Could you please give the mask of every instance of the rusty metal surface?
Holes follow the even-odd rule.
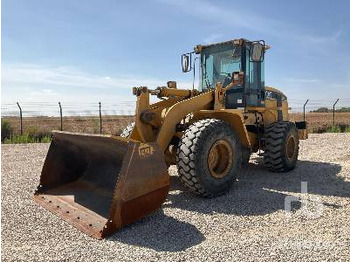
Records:
[[[34,197],[35,202],[54,213],[83,232],[95,238],[102,238],[112,234],[118,229],[141,218],[159,208],[167,196],[169,188],[169,177],[165,163],[163,153],[158,147],[156,143],[145,144],[132,140],[112,136],[90,135],[54,131],[53,139],[43,167],[40,183]]]
[[[63,219],[77,228],[90,236],[97,238],[101,238],[102,229],[103,229],[107,221],[107,218],[99,215],[97,212],[93,212],[89,209],[75,200],[76,195],[80,196],[85,194],[81,194],[81,188],[75,186],[76,192],[68,192],[65,188],[66,196],[62,191],[58,195],[49,191],[44,194],[36,195],[34,197],[35,202],[59,216]],[[70,186],[69,188],[74,189],[74,186]],[[90,192],[85,191],[86,194]]]

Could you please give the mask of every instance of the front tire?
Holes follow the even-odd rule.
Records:
[[[294,123],[290,122],[277,122],[271,124],[265,128],[265,142],[264,163],[267,168],[272,171],[279,172],[287,172],[293,170],[295,167],[297,162],[299,149],[299,141],[297,129]]]
[[[241,146],[238,137],[229,124],[217,119],[204,119],[192,124],[184,133],[177,149],[177,166],[180,179],[187,188],[197,195],[204,197],[213,197],[221,195],[228,191],[231,187],[235,179],[241,164]]]

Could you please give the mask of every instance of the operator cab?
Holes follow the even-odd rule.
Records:
[[[238,39],[230,41],[209,45],[196,45],[194,53],[200,54],[200,83],[199,90],[204,91],[215,88],[216,84],[220,82],[224,88],[228,88],[225,97],[225,108],[236,108],[250,106],[259,107],[264,105],[265,94],[264,71],[264,53],[268,48],[263,41],[249,41],[245,39]],[[182,55],[183,72],[187,72],[195,68],[191,66],[192,61],[192,53]]]

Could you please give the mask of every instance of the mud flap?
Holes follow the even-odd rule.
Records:
[[[165,200],[169,190],[169,176],[164,159],[164,155],[156,143],[150,143],[144,144],[134,140],[113,136],[82,134],[54,131],[52,141],[43,168],[40,180],[40,184],[35,192],[34,199],[38,204],[51,211],[80,230],[93,237],[101,239],[116,232],[120,228],[141,218],[158,209]]]

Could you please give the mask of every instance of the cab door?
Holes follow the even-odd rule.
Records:
[[[245,105],[248,106],[259,107],[264,106],[265,94],[265,90],[264,67],[264,44],[258,42],[254,42],[246,45],[245,66],[245,72],[246,76],[245,81],[245,90],[244,95],[245,99]],[[260,60],[254,52],[259,52],[254,49],[254,45],[262,45],[261,55]]]

